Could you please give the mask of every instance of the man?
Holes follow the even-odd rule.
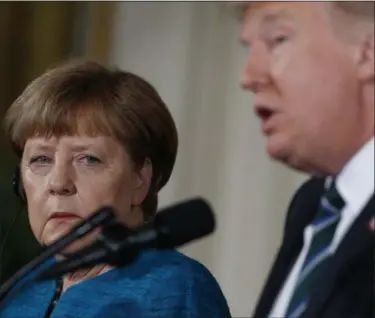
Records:
[[[294,169],[312,174],[312,178],[299,189],[289,207],[282,244],[252,317],[374,317],[374,61],[374,2],[250,2],[243,6],[241,40],[249,50],[241,81],[243,88],[254,93],[255,112],[261,120],[263,131],[267,138],[267,151],[270,156]]]

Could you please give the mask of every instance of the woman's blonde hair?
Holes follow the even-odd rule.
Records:
[[[6,132],[17,154],[21,156],[25,144],[28,138],[36,136],[43,136],[47,137],[56,136],[82,134],[94,136],[99,134],[112,136],[122,143],[136,165],[142,165],[147,158],[152,162],[153,174],[148,195],[142,206],[145,216],[150,216],[155,213],[157,206],[157,193],[169,180],[175,162],[178,145],[177,131],[172,116],[159,95],[151,84],[135,74],[117,69],[109,69],[93,61],[76,60],[61,65],[48,71],[30,83],[23,92],[10,107],[6,114],[4,123]]]

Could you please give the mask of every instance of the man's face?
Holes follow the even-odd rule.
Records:
[[[243,89],[252,91],[255,95],[255,109],[262,122],[263,133],[268,137],[267,150],[270,156],[297,169],[314,173],[325,173],[324,158],[329,157],[333,147],[338,149],[345,143],[350,143],[359,128],[355,126],[361,114],[358,106],[359,86],[353,54],[343,39],[338,37],[332,25],[332,18],[328,12],[328,4],[309,2],[270,2],[253,4],[246,10],[242,27],[241,40],[249,50],[241,81]]]

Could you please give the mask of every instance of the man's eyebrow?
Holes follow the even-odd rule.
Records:
[[[268,26],[272,24],[274,24],[281,21],[289,21],[293,20],[292,16],[284,11],[275,11],[277,12],[273,12],[265,13],[262,17],[260,22],[261,26]]]
[[[262,14],[259,18],[258,22],[259,26],[261,29],[268,28],[273,25],[277,23],[286,21],[289,22],[294,20],[292,16],[284,10],[279,9],[272,12],[267,12]],[[240,45],[246,48],[249,47],[249,43],[247,39],[241,35],[239,38]]]

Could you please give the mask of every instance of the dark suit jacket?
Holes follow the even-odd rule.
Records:
[[[369,225],[372,217],[374,217],[375,208],[374,195],[353,224],[341,242],[335,254],[324,264],[325,268],[320,278],[317,282],[308,308],[302,317],[331,318],[347,318],[374,317],[374,273],[375,269],[374,262],[374,234]],[[281,289],[303,246],[303,235],[304,229],[313,219],[317,211],[320,197],[324,189],[324,179],[310,179],[297,192],[290,205],[285,226],[283,240],[275,261],[252,317],[268,317],[277,296]]]

